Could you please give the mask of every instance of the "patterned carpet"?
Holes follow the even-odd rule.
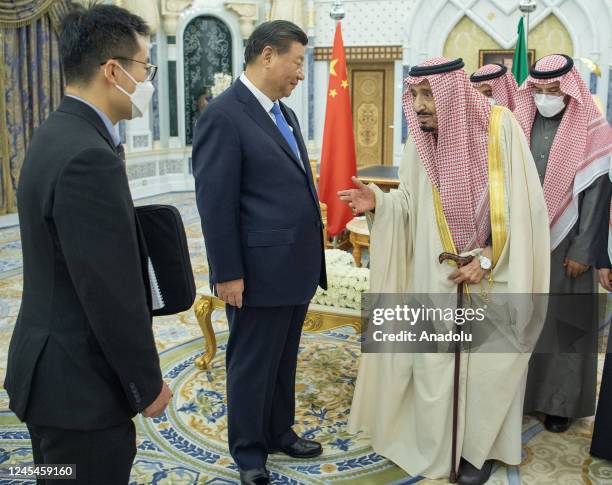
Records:
[[[192,363],[203,351],[203,340],[193,312],[189,311],[179,315],[155,319],[154,328],[164,373],[176,396],[166,415],[154,420],[136,419],[138,431],[138,451],[131,477],[131,484],[239,484],[238,474],[226,448],[225,347],[228,335],[226,319],[222,312],[216,312],[214,318],[219,351],[209,370],[200,372]],[[359,357],[359,347],[355,334],[349,331],[321,334],[304,334],[301,342],[298,367],[296,431],[303,436],[321,441],[326,452],[315,460],[297,461],[283,455],[272,455],[269,460],[274,484],[373,484],[447,483],[443,480],[434,481],[408,477],[394,465],[371,450],[363,437],[350,435],[346,428]],[[591,458],[588,454],[593,419],[578,420],[566,434],[559,436],[544,431],[539,421],[529,417],[524,423],[524,464],[520,467],[497,467],[489,484],[612,484],[612,463]],[[4,379],[8,344],[19,308],[22,285],[21,270],[21,247],[18,228],[0,229],[0,379]],[[169,203],[178,207],[185,221],[192,260],[199,288],[207,284],[207,270],[202,236],[192,193],[178,193],[142,200],[137,203]],[[32,463],[29,438],[26,429],[9,410],[6,392],[0,392],[0,466]],[[0,484],[35,482],[0,480]]]

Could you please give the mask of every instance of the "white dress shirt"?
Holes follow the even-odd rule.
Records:
[[[251,92],[256,98],[275,124],[276,124],[276,120],[274,115],[271,110],[272,110],[274,104],[278,104],[278,101],[274,102],[266,95],[255,86],[248,78],[244,72],[240,76],[240,80]],[[294,130],[289,123],[287,123],[292,132]],[[286,120],[281,110],[281,116]]]
[[[277,124],[275,117],[271,110],[275,104],[279,105],[278,101],[274,102],[266,95],[253,84],[247,77],[244,71],[240,76],[240,81],[246,86],[259,102],[263,108],[268,114],[274,123]],[[284,119],[292,133],[294,128],[288,123],[281,109],[281,115]],[[298,149],[297,157],[301,162],[301,155]],[[296,147],[297,145],[297,139],[296,141]]]

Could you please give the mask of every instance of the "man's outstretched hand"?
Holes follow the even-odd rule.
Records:
[[[358,214],[374,210],[376,204],[376,200],[374,191],[364,184],[356,177],[352,177],[353,182],[357,188],[344,190],[337,192],[340,199],[348,204],[354,214]]]

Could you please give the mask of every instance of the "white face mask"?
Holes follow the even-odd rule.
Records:
[[[538,110],[543,117],[552,117],[556,115],[562,111],[565,107],[564,96],[560,96],[548,95],[540,93],[535,93],[534,97],[536,106]]]
[[[487,99],[489,103],[491,106],[495,106],[497,104],[496,100],[492,97],[488,97]]]
[[[132,119],[142,117],[146,111],[151,101],[155,88],[150,81],[137,82],[124,68],[119,65],[119,66],[128,77],[134,82],[135,86],[134,92],[130,94],[118,85],[114,86],[129,97],[132,104]]]

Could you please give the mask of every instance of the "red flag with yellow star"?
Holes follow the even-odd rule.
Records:
[[[348,79],[347,78],[346,61],[342,37],[340,21],[337,23],[330,66],[330,71],[325,121],[320,166],[319,191],[319,199],[327,205],[327,220],[328,234],[334,236],[340,233],[353,216],[349,206],[340,200],[337,194],[339,190],[354,188],[351,178],[356,175],[356,159]]]

